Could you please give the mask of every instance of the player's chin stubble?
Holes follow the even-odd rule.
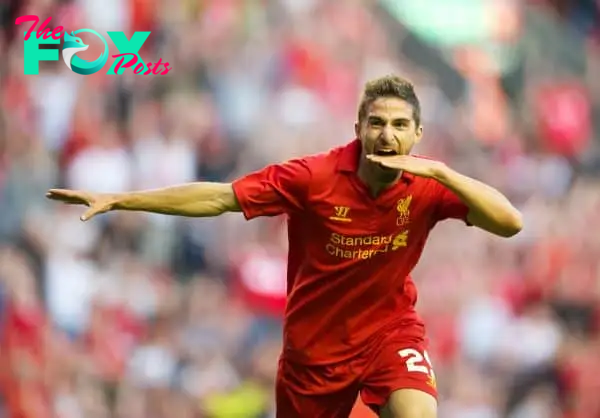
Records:
[[[378,164],[373,167],[374,176],[377,183],[382,184],[390,184],[395,182],[398,178],[401,172],[398,170],[392,168],[384,167]]]

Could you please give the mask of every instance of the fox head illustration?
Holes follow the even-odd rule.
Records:
[[[82,40],[78,37],[73,34],[73,32],[70,34],[65,31],[64,36],[64,43],[62,51],[63,59],[68,68],[72,70],[71,61],[72,59],[78,52],[87,50],[89,47],[89,45],[84,44]]]

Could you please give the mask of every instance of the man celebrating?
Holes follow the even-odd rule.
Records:
[[[289,241],[287,303],[284,327],[284,346],[279,362],[276,396],[277,418],[347,418],[358,394],[382,418],[436,418],[436,380],[426,348],[424,327],[415,310],[416,292],[410,273],[418,261],[429,233],[437,222],[451,217],[503,237],[513,236],[522,229],[521,215],[502,194],[493,188],[456,172],[439,161],[410,155],[413,146],[421,140],[420,105],[412,84],[397,76],[387,76],[367,83],[359,108],[355,129],[357,140],[325,153],[272,165],[227,184],[202,182],[162,189],[121,194],[96,194],[83,191],[50,190],[47,197],[65,202],[90,206],[81,219],[85,221],[98,214],[112,210],[145,211],[173,215],[200,217],[216,216],[226,212],[243,212],[246,219],[287,214]]]

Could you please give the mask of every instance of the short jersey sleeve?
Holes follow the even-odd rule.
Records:
[[[463,203],[457,195],[449,189],[436,181],[435,192],[435,197],[437,202],[436,215],[436,221],[441,221],[447,219],[457,219],[462,220],[469,225],[467,219],[469,209],[467,205]]]
[[[261,216],[275,216],[287,213],[302,211],[305,207],[311,176],[306,160],[298,159],[278,164],[273,164],[235,180],[232,185],[234,192],[246,219],[251,219]]]

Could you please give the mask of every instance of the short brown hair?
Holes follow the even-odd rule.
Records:
[[[375,100],[381,97],[394,97],[405,101],[412,105],[414,110],[413,115],[416,126],[420,126],[421,109],[419,100],[415,93],[413,84],[409,81],[401,77],[394,75],[389,75],[369,81],[365,85],[359,108],[358,117],[360,124],[366,116],[368,108]]]

